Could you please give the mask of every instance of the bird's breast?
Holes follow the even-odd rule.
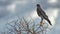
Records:
[[[41,16],[41,13],[39,9],[37,7],[37,12],[38,16]]]

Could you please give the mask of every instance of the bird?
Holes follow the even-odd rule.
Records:
[[[41,16],[41,24],[43,20],[44,19],[51,25],[52,25],[50,20],[49,19],[47,15],[41,8],[40,4],[35,5],[37,6],[37,13],[40,18]]]

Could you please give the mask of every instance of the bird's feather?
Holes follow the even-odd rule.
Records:
[[[48,21],[50,25],[52,25],[49,19],[48,18],[48,17],[45,12],[40,8],[42,7],[37,7],[37,12],[38,16],[39,16],[44,19]]]

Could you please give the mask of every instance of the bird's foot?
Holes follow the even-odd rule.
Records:
[[[40,25],[41,26],[43,26],[43,22],[41,20]]]

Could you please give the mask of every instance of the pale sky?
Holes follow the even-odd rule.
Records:
[[[51,21],[53,25],[52,29],[53,28],[54,29],[46,34],[58,34],[60,33],[60,22],[59,24],[60,20],[60,17],[59,19],[60,15],[60,0],[0,0],[0,31],[3,31],[6,23],[18,18],[17,16],[19,16],[21,18],[23,16],[30,16],[34,19],[36,20],[37,19],[41,19],[37,16],[36,9],[36,5],[38,2],[41,6],[41,7],[46,13]],[[51,27],[51,26],[50,25],[50,27]],[[53,32],[54,32],[55,33],[53,33]]]

